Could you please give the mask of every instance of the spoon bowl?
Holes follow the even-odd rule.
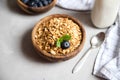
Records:
[[[89,43],[91,43],[91,47],[94,48],[99,47],[103,42],[105,37],[105,33],[103,32],[101,32],[91,38],[91,42]]]

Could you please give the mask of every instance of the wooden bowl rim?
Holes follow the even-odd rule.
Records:
[[[55,5],[57,1],[58,0],[53,0],[51,3],[46,6],[40,7],[30,7],[25,4],[20,0],[17,0],[18,4],[19,4],[23,7],[25,8],[29,8],[35,10],[40,10],[41,8],[41,10],[45,9],[49,7],[53,7]],[[53,5],[53,6],[52,6],[52,5]]]
[[[64,14],[52,14],[54,15],[50,15],[43,18],[35,25],[32,31],[32,41],[33,45],[35,48],[35,50],[36,48],[39,53],[40,54],[44,56],[47,56],[48,58],[55,59],[60,59],[69,58],[74,56],[78,54],[81,49],[83,48],[85,41],[86,37],[86,33],[85,30],[81,24],[80,21],[79,21],[76,19],[68,15]],[[67,18],[73,20],[76,24],[77,22],[77,26],[78,24],[82,32],[82,40],[80,45],[77,49],[72,52],[65,55],[53,55],[49,53],[45,52],[47,51],[42,50],[36,45],[34,37],[35,34],[37,29],[42,22],[49,20],[53,18],[55,18],[56,17],[60,17]]]

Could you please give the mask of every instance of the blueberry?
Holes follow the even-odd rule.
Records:
[[[42,0],[43,5],[45,6],[49,4],[47,0]]]
[[[36,3],[41,2],[38,0],[32,0]]]
[[[47,0],[49,4],[53,1],[51,0]]]
[[[45,0],[41,0],[39,1],[43,1]]]
[[[34,4],[33,7],[38,7],[38,5],[36,4]]]
[[[21,0],[22,2],[26,4],[29,0]]]
[[[43,5],[41,1],[40,0],[37,4],[38,7],[42,7]]]
[[[61,48],[64,49],[66,49],[70,47],[70,43],[67,41],[63,41],[61,44]]]
[[[34,1],[30,1],[26,4],[30,7],[37,7],[37,5]]]

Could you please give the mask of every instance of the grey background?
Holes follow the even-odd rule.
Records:
[[[20,9],[19,8],[16,3],[16,0],[0,0],[0,80],[101,80],[101,79],[94,76],[92,74],[93,67],[96,56],[99,48],[95,49],[92,50],[89,57],[85,63],[83,67],[78,73],[72,74],[72,69],[73,67],[82,55],[87,51],[90,46],[90,38],[94,35],[101,31],[105,31],[107,29],[98,29],[93,26],[91,22],[90,15],[90,13],[75,11],[68,10],[62,9],[56,6],[56,7],[45,13],[37,15],[30,15],[26,14]],[[34,50],[31,41],[31,33],[32,29],[37,22],[42,18],[44,17],[55,13],[66,14],[70,15],[80,20],[84,27],[86,31],[86,41],[84,47],[80,53],[78,55],[71,59],[63,62],[55,63],[50,63],[42,59],[41,58]]]

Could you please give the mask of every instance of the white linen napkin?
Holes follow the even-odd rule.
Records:
[[[94,69],[93,74],[97,76],[105,78],[111,80],[120,80],[120,13],[119,11],[119,15],[117,20],[114,25],[113,25],[108,29],[106,33],[106,37],[104,42],[101,47],[97,57],[96,60]]]
[[[119,13],[119,17],[117,21],[116,21],[114,25],[111,25],[109,29],[106,32],[106,36],[105,40],[101,46],[101,47],[98,54],[96,59],[94,68],[93,73],[94,75],[110,80],[120,80],[120,11]],[[96,0],[58,0],[57,3],[57,5],[61,7],[66,9],[77,10],[91,10],[94,4],[94,1]]]
[[[91,10],[94,4],[94,1],[96,0],[57,0],[57,5],[61,7],[66,9],[77,10]]]

